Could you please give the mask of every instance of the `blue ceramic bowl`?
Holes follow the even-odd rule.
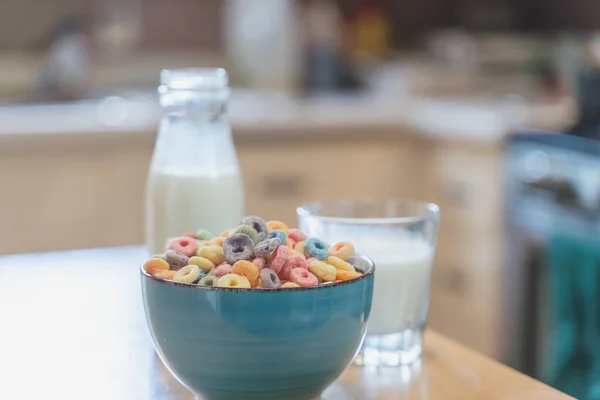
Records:
[[[371,261],[365,258],[369,266],[364,275],[355,280],[316,287],[266,290],[205,287],[159,280],[141,271],[143,297],[147,321],[158,354],[174,376],[196,395],[200,395],[207,400],[305,400],[318,398],[324,389],[339,377],[357,353],[364,338],[373,292],[374,267]]]

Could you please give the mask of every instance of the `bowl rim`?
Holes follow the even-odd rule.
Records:
[[[320,290],[352,284],[365,279],[374,274],[376,267],[374,262],[369,258],[361,254],[357,254],[355,255],[368,262],[370,266],[369,270],[365,272],[359,277],[344,281],[331,283],[331,284],[306,287],[279,288],[275,289],[261,288],[260,289],[252,288],[218,287],[171,281],[158,278],[151,275],[144,270],[143,265],[140,268],[141,276],[162,284],[193,289],[194,290],[202,290],[222,292],[242,292],[265,293],[290,292],[295,292],[311,290]]]

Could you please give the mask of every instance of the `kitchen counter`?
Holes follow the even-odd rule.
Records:
[[[15,400],[41,398],[55,399],[170,400],[193,399],[188,391],[175,381],[154,353],[143,315],[138,269],[145,256],[142,247],[113,248],[4,256],[0,258],[0,369],[1,377],[0,398]],[[424,355],[421,361],[409,367],[390,369],[349,368],[336,383],[325,392],[322,400],[468,400],[569,399],[571,398],[519,373],[463,347],[430,330],[426,335]]]
[[[230,115],[234,134],[239,140],[264,136],[283,138],[292,135],[349,135],[372,136],[384,131],[386,136],[402,134],[410,130],[429,137],[487,142],[500,140],[515,127],[524,125],[544,129],[557,129],[571,122],[573,111],[568,99],[530,102],[516,96],[499,99],[480,97],[406,98],[371,95],[341,95],[309,98],[300,98],[285,94],[235,91],[230,103]],[[11,150],[14,146],[42,144],[61,139],[62,144],[69,145],[81,140],[100,140],[105,142],[113,138],[125,141],[138,137],[153,139],[161,113],[156,96],[150,93],[133,92],[73,103],[37,105],[8,105],[0,108],[0,150]]]

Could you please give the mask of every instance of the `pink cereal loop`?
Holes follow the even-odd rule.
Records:
[[[293,264],[286,262],[280,271],[278,275],[280,279],[283,283],[284,280],[289,280],[289,274],[293,268]]]
[[[315,275],[308,271],[304,269],[300,268],[293,268],[290,273],[290,280],[295,283],[303,287],[314,286],[318,285],[318,279]]]
[[[296,242],[300,242],[306,240],[307,236],[298,229],[294,228],[290,229],[289,230],[288,237]]]
[[[294,267],[301,268],[308,270],[309,265],[306,259],[299,254],[296,253],[291,255],[288,262],[292,262],[294,263]]]
[[[265,265],[265,261],[263,257],[259,257],[252,260],[252,263],[258,268],[259,272],[263,269]]]
[[[295,268],[301,268],[307,270],[309,265],[307,261],[301,255],[292,252],[286,261],[279,274],[280,279],[288,280],[290,271]]]
[[[224,263],[215,268],[214,273],[215,276],[220,277],[221,277],[230,273],[231,273],[232,266],[228,264]]]
[[[289,249],[285,246],[281,245],[274,250],[267,265],[267,267],[273,270],[277,275],[280,272],[289,256]]]
[[[168,249],[174,250],[180,253],[184,254],[188,257],[195,255],[197,248],[196,240],[192,238],[188,237],[178,237],[173,239],[168,242]]]

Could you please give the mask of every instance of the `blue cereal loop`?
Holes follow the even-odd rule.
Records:
[[[197,279],[192,283],[197,284],[198,284],[198,283],[205,275],[205,273],[201,268]]]
[[[282,244],[284,244],[287,239],[287,237],[286,233],[282,230],[277,229],[272,231],[267,235],[267,239],[278,238],[279,238]]]
[[[325,260],[330,256],[329,249],[329,245],[323,241],[315,238],[307,238],[304,243],[304,251],[309,255],[320,260]]]

